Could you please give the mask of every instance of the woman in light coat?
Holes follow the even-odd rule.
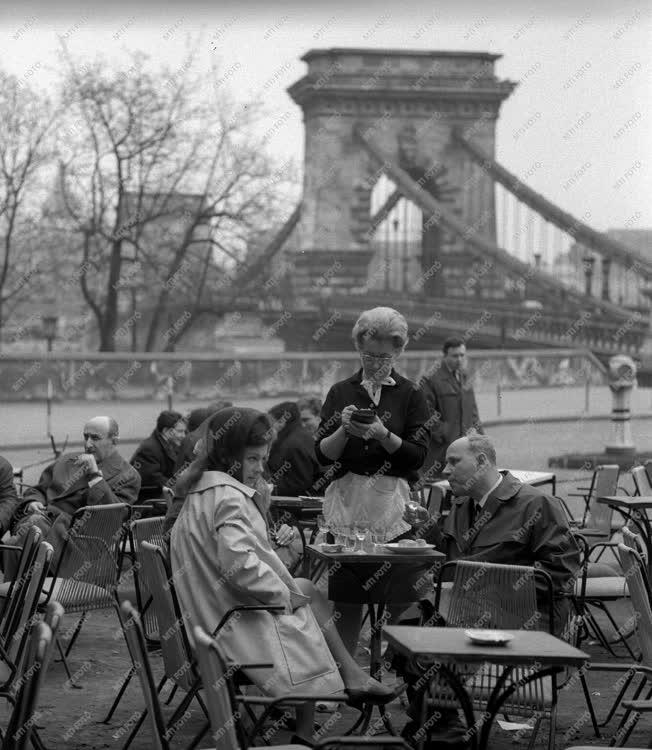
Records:
[[[178,482],[188,495],[171,533],[171,559],[173,574],[189,636],[196,625],[211,633],[229,609],[238,605],[261,605],[283,608],[277,612],[260,611],[236,613],[220,631],[218,638],[228,658],[236,663],[273,662],[273,668],[245,669],[247,676],[266,694],[282,697],[293,692],[323,694],[346,690],[351,701],[372,700],[383,703],[394,697],[391,690],[367,676],[349,655],[336,630],[329,603],[307,579],[293,579],[271,546],[266,521],[270,493],[262,477],[273,433],[268,416],[252,409],[234,407],[221,410],[209,420],[200,455]],[[312,734],[312,706],[297,708],[297,733],[306,738]]]

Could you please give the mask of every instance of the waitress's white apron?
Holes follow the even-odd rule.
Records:
[[[410,492],[408,483],[405,479],[393,476],[379,475],[366,476],[349,472],[342,477],[333,481],[326,490],[323,508],[323,514],[333,534],[348,532],[351,526],[358,524],[366,526],[372,531],[384,535],[384,541],[388,541],[408,531],[411,527],[403,518],[406,503],[410,500]]]

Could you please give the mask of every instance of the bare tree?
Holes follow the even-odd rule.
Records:
[[[219,308],[220,279],[228,278],[231,269],[244,261],[249,234],[271,223],[280,211],[269,158],[251,131],[255,108],[236,108],[214,82],[220,80],[216,70],[209,76],[195,72],[192,54],[179,71],[149,70],[146,57],[139,55],[128,61],[128,73],[110,71],[102,62],[80,69],[68,56],[64,88],[68,116],[78,124],[78,132],[61,158],[60,185],[63,210],[79,241],[81,291],[98,324],[101,351],[114,351],[117,337],[130,333],[132,349],[171,349],[202,315],[222,312]],[[170,314],[181,314],[169,325]]]
[[[15,313],[29,300],[30,291],[47,271],[45,259],[35,251],[38,240],[37,218],[44,175],[53,162],[54,154],[50,137],[56,118],[55,112],[48,101],[38,95],[13,76],[0,71],[0,328],[0,332]]]

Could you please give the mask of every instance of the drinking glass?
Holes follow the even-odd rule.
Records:
[[[367,526],[363,524],[357,524],[354,528],[354,533],[356,542],[354,551],[361,554],[365,554],[364,543],[367,536],[368,530]]]
[[[323,514],[319,514],[317,518],[317,522],[318,532],[317,537],[315,541],[316,544],[323,543],[327,542],[327,535],[330,530],[329,524],[327,523],[325,518]]]
[[[347,526],[345,532],[345,551],[350,552],[354,551],[355,549],[356,536],[355,535],[353,526]]]

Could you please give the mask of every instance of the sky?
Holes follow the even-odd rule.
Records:
[[[156,62],[183,67],[189,37],[200,45],[198,64],[208,71],[212,61],[220,63],[220,83],[237,100],[260,100],[267,114],[262,127],[276,127],[268,145],[281,164],[294,159],[300,168],[303,156],[303,129],[301,112],[285,91],[306,72],[301,56],[311,48],[346,47],[486,51],[504,55],[496,64],[497,76],[520,84],[503,106],[497,126],[497,158],[502,164],[563,209],[602,231],[612,227],[652,228],[652,123],[652,90],[650,68],[652,41],[652,5],[642,0],[611,2],[488,2],[403,0],[395,3],[359,2],[340,3],[234,2],[128,2],[37,3],[4,1],[0,13],[0,66],[40,89],[52,88],[59,37],[64,38],[72,54],[81,61],[103,54],[109,65],[122,66],[126,50],[143,50]]]

